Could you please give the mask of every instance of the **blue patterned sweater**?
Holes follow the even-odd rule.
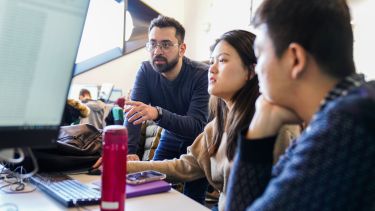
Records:
[[[357,210],[375,210],[375,81],[367,83],[362,82],[357,74],[343,80],[331,91],[323,102],[321,108],[314,116],[310,124],[297,140],[292,144],[276,165],[272,167],[272,153],[275,137],[271,137],[260,140],[245,140],[246,131],[242,132],[239,138],[239,146],[230,177],[226,210],[252,210],[256,211],[265,210]]]

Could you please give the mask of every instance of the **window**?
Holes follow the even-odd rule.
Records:
[[[79,74],[131,52],[144,47],[148,37],[148,27],[151,20],[159,15],[158,13],[139,0],[91,0],[89,7],[76,61],[74,75]]]

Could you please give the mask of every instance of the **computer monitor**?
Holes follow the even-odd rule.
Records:
[[[116,102],[117,99],[123,96],[122,93],[122,89],[113,89],[109,98],[109,102],[112,103]]]
[[[72,76],[75,61],[88,7],[89,0],[78,0],[74,1],[58,0],[49,1],[41,0],[0,0],[0,102],[1,106],[0,113],[0,149],[20,147],[44,147],[51,146],[55,142],[61,121]]]

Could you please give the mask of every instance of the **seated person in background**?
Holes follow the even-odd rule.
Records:
[[[255,26],[259,31],[255,43],[255,51],[259,61],[256,67],[262,96],[257,100],[255,114],[249,127],[240,134],[238,155],[234,161],[229,183],[226,210],[252,210],[256,211],[267,210],[287,210],[291,211],[310,210],[375,210],[375,81],[365,83],[364,76],[356,74],[353,58],[353,34],[349,8],[344,0],[311,0],[307,1],[285,0],[265,0],[259,8],[254,19]],[[283,123],[304,122],[307,127],[301,135],[289,148],[276,165],[272,167],[272,153],[275,135]]]
[[[115,101],[115,105],[119,106],[120,108],[124,109],[125,104],[126,100],[125,97],[121,97],[119,98]]]
[[[124,121],[124,115],[123,111],[125,103],[125,97],[120,97],[115,101],[114,105],[105,118],[106,126],[111,125],[123,125]]]
[[[90,112],[90,110],[87,106],[80,102],[73,99],[67,99],[67,102],[64,109],[64,112],[61,125],[63,126],[75,124],[78,124],[80,120],[80,118],[84,118],[88,116]]]
[[[187,154],[181,155],[179,159],[156,161],[129,161],[127,167],[128,173],[145,170],[156,170],[167,174],[168,178],[175,181],[190,181],[205,177],[214,188],[220,191],[219,206],[220,211],[224,209],[226,188],[232,161],[237,144],[237,132],[241,129],[249,124],[255,111],[255,101],[259,95],[258,80],[254,71],[254,67],[256,63],[256,59],[252,48],[255,37],[252,33],[241,30],[234,30],[223,34],[215,43],[211,49],[211,59],[209,71],[209,82],[208,91],[211,95],[210,102],[210,110],[215,118],[205,127],[204,132],[199,135],[188,149]]]
[[[85,103],[92,100],[92,97],[90,91],[86,89],[81,89],[79,93],[79,100],[84,103]]]
[[[81,119],[80,123],[82,124],[87,123],[93,125],[98,129],[102,129],[106,126],[105,119],[108,115],[113,106],[109,105],[107,105],[103,102],[99,100],[92,100],[90,92],[86,89],[82,89],[79,95],[79,99],[89,107],[91,111],[88,117],[84,118]]]

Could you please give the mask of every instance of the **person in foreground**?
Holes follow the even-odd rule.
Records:
[[[226,210],[320,210],[375,210],[375,111],[375,82],[365,82],[362,75],[356,74],[353,58],[353,34],[350,22],[351,20],[348,6],[344,0],[312,0],[306,1],[284,0],[265,0],[258,10],[253,22],[259,32],[254,45],[258,62],[255,70],[259,78],[261,96],[256,102],[256,111],[249,127],[239,135],[238,153],[235,157],[228,188]],[[272,152],[276,133],[281,125],[289,122],[303,122],[307,127],[298,139],[296,139],[276,165],[272,167]]]
[[[224,34],[213,44],[208,76],[209,80],[208,90],[211,95],[210,102],[210,111],[214,119],[205,127],[204,132],[199,135],[188,149],[188,153],[183,155],[178,159],[160,161],[140,162],[128,162],[127,168],[128,172],[134,172],[144,170],[156,170],[167,174],[168,179],[176,181],[189,181],[200,178],[206,177],[211,185],[216,189],[220,191],[219,206],[220,211],[224,209],[226,187],[232,161],[236,147],[236,136],[238,131],[242,128],[248,126],[255,110],[255,101],[259,95],[258,81],[254,71],[256,60],[252,47],[255,37],[252,33],[241,30],[234,30]]]

